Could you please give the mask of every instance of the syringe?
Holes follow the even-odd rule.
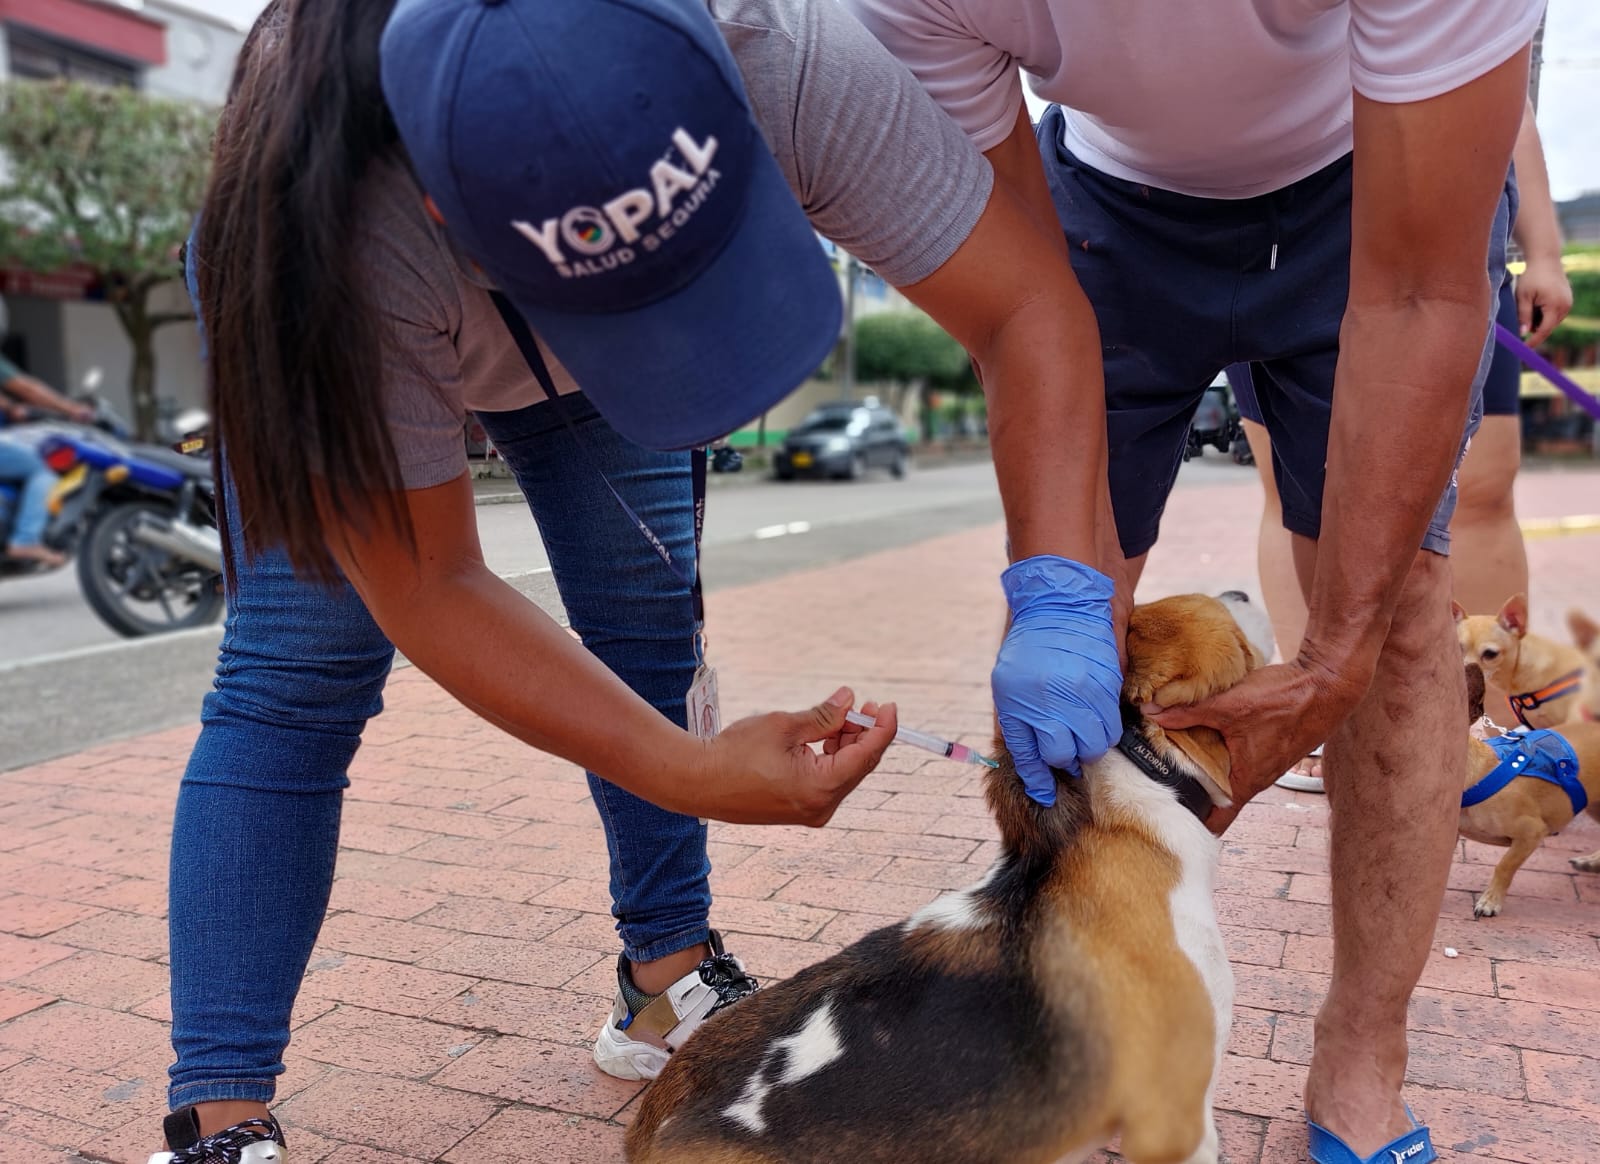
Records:
[[[901,726],[897,730],[894,742],[914,746],[944,757],[961,762],[976,764],[990,768],[999,768],[997,761],[976,751],[967,745],[941,739],[933,735]],[[873,718],[852,710],[846,713],[846,721],[868,729],[877,725]]]

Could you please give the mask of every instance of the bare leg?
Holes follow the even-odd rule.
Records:
[[[1308,615],[1296,572],[1292,535],[1283,526],[1282,513],[1273,470],[1271,443],[1265,426],[1243,419],[1242,424],[1263,486],[1264,506],[1258,537],[1258,571],[1263,600],[1272,623],[1280,659],[1295,659],[1303,637]]]
[[[1453,597],[1471,614],[1493,614],[1509,596],[1528,593],[1529,573],[1525,544],[1515,514],[1513,484],[1520,465],[1520,419],[1515,416],[1485,416],[1458,473],[1458,504],[1451,526],[1452,545]],[[1485,694],[1485,705],[1493,719],[1504,720],[1507,714],[1506,692],[1492,687]]]
[[[1410,1128],[1400,1096],[1407,1062],[1407,1004],[1428,956],[1456,839],[1461,770],[1466,762],[1465,682],[1448,603],[1450,573],[1447,558],[1421,551],[1409,572],[1370,691],[1328,742],[1334,954],[1333,981],[1316,1021],[1316,1038],[1306,1089],[1307,1113],[1364,1156]],[[1296,555],[1302,578],[1309,581],[1316,545],[1296,537]]]
[[[634,985],[647,994],[658,994],[695,969],[702,961],[711,956],[710,947],[703,943],[657,960],[646,962],[630,962]]]
[[[228,1101],[198,1102],[195,1106],[201,1137],[207,1136],[252,1119],[266,1120],[270,1117],[267,1104],[248,1101]]]
[[[1505,898],[1515,874],[1532,854],[1537,850],[1549,833],[1544,821],[1539,816],[1528,816],[1517,820],[1511,832],[1512,843],[1504,857],[1497,863],[1488,888],[1474,901],[1474,916],[1478,918],[1496,916],[1504,906]]]
[[[1300,587],[1295,562],[1293,537],[1283,524],[1281,506],[1273,469],[1270,437],[1265,426],[1242,418],[1241,423],[1253,455],[1263,489],[1264,506],[1258,534],[1258,572],[1265,606],[1273,627],[1279,658],[1287,661],[1297,656],[1308,617],[1307,604]],[[1320,759],[1307,757],[1294,767],[1295,774],[1320,779],[1324,775]]]

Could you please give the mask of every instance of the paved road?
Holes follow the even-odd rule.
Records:
[[[911,529],[924,533],[930,510],[959,527],[969,518],[988,521],[998,512],[991,467],[985,462],[916,472],[904,483],[877,476],[862,482],[739,483],[715,490],[708,508],[706,539],[708,550],[745,541],[775,541],[774,533],[803,540],[769,548],[763,558],[803,559],[810,553],[837,557],[836,542],[849,546],[860,540],[846,532],[846,526],[893,525],[896,518],[909,518]],[[73,570],[0,584],[0,667],[63,652],[120,642],[84,605]],[[489,565],[502,574],[523,574],[548,568],[532,519],[523,506],[511,504],[479,508],[480,531]],[[1243,479],[1244,472],[1214,456],[1185,470],[1184,483]],[[727,563],[713,551],[707,555],[708,572],[724,584],[742,577],[747,564],[739,556]],[[971,514],[945,513],[976,507]]]
[[[49,577],[0,585],[0,770],[86,747],[95,742],[192,720],[210,683],[219,631],[216,627],[146,640],[123,641],[101,625],[82,603],[71,571]],[[999,520],[1001,511],[991,466],[987,462],[914,471],[904,482],[876,476],[862,482],[738,483],[715,489],[708,504],[705,563],[708,589],[742,584],[925,539],[938,534]],[[503,503],[478,508],[480,533],[489,565],[559,618],[560,606],[536,530],[525,506]],[[1252,480],[1254,475],[1214,456],[1185,468],[1182,485]]]

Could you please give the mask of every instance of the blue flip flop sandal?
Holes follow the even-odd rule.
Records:
[[[1417,1123],[1408,1105],[1406,1113],[1413,1126],[1411,1130],[1401,1135],[1366,1158],[1360,1157],[1339,1138],[1307,1117],[1309,1136],[1309,1153],[1312,1164],[1430,1164],[1438,1160],[1428,1128]]]

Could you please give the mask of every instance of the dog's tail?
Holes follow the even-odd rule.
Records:
[[[1028,863],[1052,861],[1092,818],[1085,782],[1065,772],[1055,770],[1057,798],[1054,806],[1044,807],[1028,796],[998,726],[995,732],[994,754],[1000,766],[988,774],[985,791],[987,801],[999,827],[1002,847],[1007,854]]]

